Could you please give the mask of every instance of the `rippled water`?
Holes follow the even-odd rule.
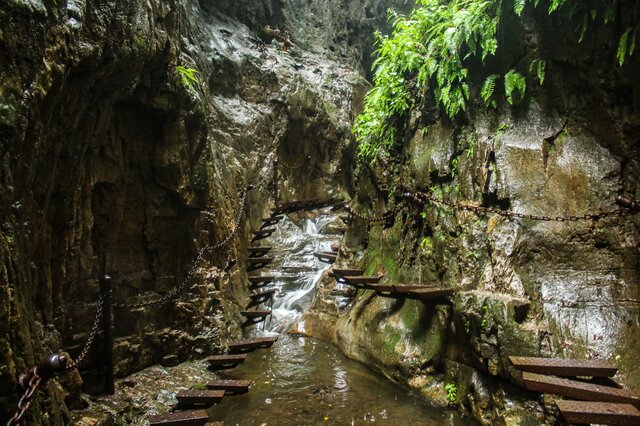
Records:
[[[326,342],[283,334],[270,350],[259,350],[248,355],[247,361],[235,369],[219,372],[223,378],[254,380],[249,392],[245,395],[225,397],[222,402],[209,410],[212,420],[223,420],[226,425],[354,425],[369,424],[392,425],[474,425],[473,421],[461,418],[457,412],[431,406],[422,399],[413,396],[406,390],[377,375],[360,363],[347,359],[339,350]],[[262,272],[279,276],[275,284],[280,291],[274,303],[272,321],[267,324],[265,333],[259,325],[251,334],[271,334],[286,333],[313,301],[315,283],[327,265],[318,261],[312,254],[316,251],[329,251],[332,242],[337,242],[341,235],[322,232],[326,226],[338,218],[326,211],[318,216],[295,223],[287,218],[278,225],[278,231],[264,244],[275,247],[269,256],[275,258],[271,269]]]

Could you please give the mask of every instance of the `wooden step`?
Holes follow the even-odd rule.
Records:
[[[246,258],[246,263],[249,264],[267,264],[272,262],[274,258],[258,257],[250,257]]]
[[[278,290],[279,289],[274,288],[263,290],[252,294],[251,293],[249,297],[254,300],[264,298],[266,297],[269,298],[273,297]]]
[[[629,404],[623,404],[600,402],[590,402],[567,400],[558,400],[556,403],[563,417],[568,423],[575,424],[592,424],[592,423],[609,425],[630,426],[635,426],[640,425],[640,410]]]
[[[317,252],[313,254],[317,259],[323,262],[330,263],[332,263],[336,261],[337,257],[337,255],[333,253],[321,252]]]
[[[438,288],[425,288],[423,289],[419,289],[411,290],[405,293],[407,298],[425,301],[425,300],[429,300],[442,299],[454,295],[454,289]]]
[[[349,284],[375,284],[379,282],[384,275],[379,275],[377,276],[342,276],[340,281]]]
[[[594,401],[633,404],[636,408],[640,407],[640,397],[627,390],[568,379],[542,375],[528,372],[523,372],[523,380],[526,388],[531,391],[554,394],[578,400],[587,401]]]
[[[510,356],[509,359],[514,366],[519,370],[534,373],[560,376],[571,377],[583,376],[598,377],[612,377],[617,373],[618,369],[607,360],[594,359],[590,360],[566,359],[527,357]]]
[[[217,355],[208,357],[207,360],[210,366],[215,367],[225,367],[229,366],[229,368],[235,367],[239,364],[243,363],[246,359],[246,354],[238,354],[234,355]]]
[[[276,277],[272,275],[255,275],[251,276],[248,276],[248,280],[252,283],[256,283],[263,282],[270,283],[274,281]]]
[[[202,426],[208,421],[209,417],[206,411],[202,410],[195,411],[190,411],[178,413],[173,413],[149,416],[148,420],[151,426],[159,425],[182,426]]]
[[[348,231],[348,227],[344,226],[345,227],[339,227],[333,228],[338,232],[340,232],[344,234],[345,233]]]
[[[334,277],[347,276],[358,276],[362,275],[365,271],[361,269],[352,269],[338,268],[334,268],[330,271],[329,275]]]
[[[254,232],[253,234],[254,236],[252,240],[252,242],[254,242],[268,237],[273,234],[276,230],[276,228],[266,228]]]
[[[237,395],[247,393],[251,384],[251,380],[216,380],[207,383],[206,385],[208,389],[215,390],[221,390],[225,392],[225,395]]]
[[[283,219],[283,215],[276,215],[278,216],[273,216],[268,218],[264,218],[260,229],[268,228],[269,227],[277,224]]]
[[[266,310],[262,311],[241,311],[241,315],[242,315],[248,318],[263,318],[270,315],[272,311]]]
[[[271,251],[273,247],[251,247],[248,249],[249,253],[249,257],[260,257],[265,255]]]
[[[252,338],[230,343],[228,346],[230,353],[238,353],[252,351],[258,349],[270,348],[278,339],[277,337],[267,337],[263,338]]]
[[[222,390],[181,390],[176,394],[176,398],[178,401],[179,406],[184,407],[184,406],[203,405],[210,406],[219,402],[223,397],[225,392]]]

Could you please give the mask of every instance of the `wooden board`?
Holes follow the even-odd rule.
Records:
[[[262,290],[255,293],[249,295],[250,298],[254,300],[266,297],[268,298],[273,297],[273,295],[278,291],[275,287],[270,289]]]
[[[242,363],[246,360],[246,354],[238,354],[236,355],[217,355],[208,357],[207,360],[211,366],[235,365]]]
[[[526,388],[531,391],[554,394],[578,400],[589,401],[609,402],[631,404],[640,408],[640,397],[627,390],[611,387],[551,376],[547,376],[528,372],[523,372],[523,380]]]
[[[581,376],[600,377],[611,377],[615,375],[618,369],[607,360],[594,359],[590,360],[566,359],[527,357],[510,356],[509,358],[512,364],[519,370],[534,373],[560,376],[571,377]]]
[[[228,347],[230,352],[234,353],[251,350],[259,348],[268,348],[272,346],[278,339],[277,337],[267,337],[263,338],[257,338],[247,339],[235,342],[229,343]]]
[[[181,390],[176,394],[176,398],[180,406],[199,405],[212,405],[218,403],[224,397],[224,390]]]
[[[455,293],[453,289],[440,288],[426,288],[422,289],[409,290],[406,294],[408,298],[422,300],[427,300],[440,299],[451,296]]]
[[[563,417],[568,423],[577,424],[590,424],[595,423],[600,424],[626,426],[635,426],[640,425],[640,410],[629,404],[623,404],[600,402],[587,402],[579,401],[564,400],[560,401],[555,401]]]
[[[340,281],[345,283],[356,284],[374,284],[379,282],[384,275],[379,275],[377,276],[343,276]]]
[[[267,264],[272,262],[274,258],[258,257],[250,257],[246,258],[246,263],[249,264]]]
[[[247,393],[251,384],[251,380],[217,380],[206,383],[207,388],[214,390],[221,390],[225,392],[225,394],[242,394]]]
[[[265,317],[271,314],[271,311],[266,310],[268,311],[241,311],[241,315],[242,315],[248,318],[256,318]]]
[[[272,250],[272,247],[251,247],[247,250],[249,251],[249,256],[252,257],[258,257],[266,255],[266,254]]]
[[[173,413],[157,415],[151,415],[148,419],[151,426],[159,425],[182,426],[202,426],[208,421],[209,417],[206,411],[202,410],[198,410],[196,411],[192,411],[177,413]]]
[[[256,275],[252,276],[248,276],[248,280],[252,283],[258,283],[262,282],[266,283],[270,283],[274,281],[276,277],[275,276],[267,275]]]
[[[360,269],[354,269],[338,268],[334,268],[330,270],[330,275],[335,276],[359,276],[365,272],[364,270]]]

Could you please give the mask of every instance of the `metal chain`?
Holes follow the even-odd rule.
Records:
[[[597,220],[605,218],[618,216],[623,217],[633,212],[627,209],[619,209],[594,213],[589,213],[582,215],[560,216],[554,216],[520,213],[496,208],[473,205],[468,203],[455,202],[446,200],[442,200],[433,195],[420,192],[412,193],[408,192],[403,195],[405,198],[417,203],[431,202],[435,204],[463,211],[469,211],[478,215],[495,214],[503,217],[529,219],[537,221],[550,221],[563,222],[572,221],[570,222]]]
[[[292,170],[296,170],[301,168],[306,165],[309,160],[310,162],[311,157],[309,156],[307,156],[301,163],[295,166],[290,166],[281,161],[279,162],[285,169]]]
[[[401,205],[396,206],[395,208],[387,212],[380,216],[376,216],[368,217],[355,211],[351,206],[345,203],[344,206],[345,210],[351,215],[359,218],[365,221],[370,223],[381,222],[385,222],[396,215],[402,208]]]
[[[163,304],[175,298],[181,293],[188,288],[191,280],[195,275],[202,260],[207,252],[211,252],[226,246],[237,233],[240,227],[240,223],[245,209],[248,190],[245,190],[243,194],[236,219],[234,228],[228,236],[221,242],[213,246],[207,245],[200,250],[192,266],[183,280],[178,286],[160,298],[150,301],[133,304],[121,303],[113,303],[113,307],[127,309],[135,309]]]
[[[84,361],[95,341],[95,338],[99,330],[100,325],[104,314],[104,303],[106,299],[111,296],[111,291],[110,291],[102,295],[98,302],[96,310],[96,314],[93,325],[88,338],[82,350],[76,359],[72,362],[66,365],[65,370],[69,371],[77,367],[84,362]]]
[[[29,407],[32,399],[36,391],[40,385],[43,379],[38,375],[36,367],[33,367],[29,372],[27,376],[28,382],[24,393],[18,402],[16,412],[9,420],[5,426],[9,426],[18,425],[22,419]]]

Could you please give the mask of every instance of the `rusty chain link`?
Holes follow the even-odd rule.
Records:
[[[281,164],[285,169],[290,170],[296,170],[301,168],[307,164],[307,162],[311,160],[311,156],[307,156],[300,164],[294,166],[290,166],[286,164],[282,161],[280,159],[279,164]]]
[[[575,222],[582,221],[597,220],[609,217],[621,216],[625,216],[633,212],[628,209],[619,209],[586,214],[582,215],[558,216],[541,215],[522,213],[490,207],[479,206],[468,203],[450,201],[440,199],[434,195],[420,192],[408,192],[402,195],[404,198],[419,204],[430,202],[434,204],[451,208],[456,210],[469,211],[478,215],[495,214],[503,217],[527,219],[538,221]]]
[[[37,374],[37,367],[33,367],[26,376],[25,381],[25,391],[18,402],[16,412],[9,420],[5,426],[13,426],[19,424],[29,407],[32,399],[36,391],[40,385],[43,379]]]
[[[65,370],[69,371],[83,363],[91,348],[92,347],[99,329],[104,313],[104,304],[106,298],[110,297],[111,293],[112,292],[108,292],[102,295],[98,302],[96,310],[96,314],[92,328],[85,344],[82,350],[76,359],[72,362],[66,365]]]
[[[351,215],[370,223],[385,222],[396,215],[402,208],[400,204],[380,216],[374,216],[368,217],[354,210],[350,205],[345,203],[344,206],[345,210]]]
[[[186,289],[190,287],[190,282],[195,275],[203,258],[207,252],[212,252],[227,245],[237,233],[240,227],[240,224],[246,205],[247,196],[249,188],[243,192],[243,194],[240,205],[233,229],[225,239],[219,243],[213,246],[208,245],[201,248],[189,271],[181,283],[176,287],[163,296],[151,301],[130,304],[124,303],[113,303],[113,307],[125,309],[135,309],[163,304],[175,298]],[[211,214],[207,212],[208,217]]]

